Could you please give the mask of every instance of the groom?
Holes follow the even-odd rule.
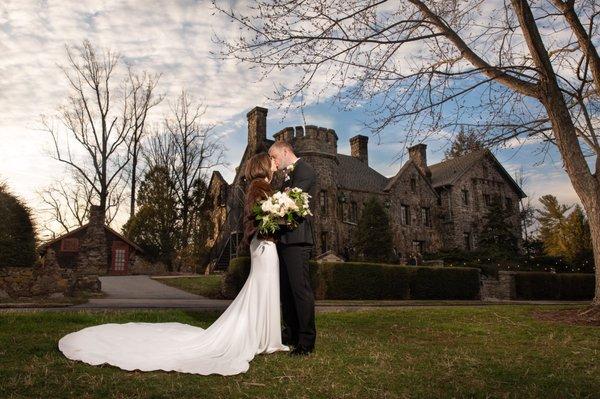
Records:
[[[291,355],[305,355],[311,353],[314,349],[316,337],[315,316],[315,301],[310,282],[309,263],[310,252],[314,244],[312,222],[311,215],[301,221],[295,229],[283,228],[277,246],[280,264],[280,289],[284,327],[282,334],[283,343],[287,345],[294,345]],[[282,141],[276,141],[269,149],[268,153],[275,163],[278,170],[286,171],[286,178],[281,189],[297,187],[313,196],[316,179],[316,175],[312,166],[294,154],[293,149],[289,143]]]

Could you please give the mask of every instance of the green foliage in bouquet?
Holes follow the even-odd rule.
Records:
[[[309,198],[312,196],[296,187],[284,192],[277,192],[267,199],[258,202],[253,205],[252,211],[256,219],[259,223],[258,230],[260,234],[274,233],[280,229],[282,224],[292,229],[297,227],[304,217],[312,214],[309,208]],[[279,207],[282,203],[287,204],[288,209],[283,213],[279,214]],[[269,203],[275,205],[269,207]],[[296,205],[291,208],[290,205]]]
[[[253,214],[256,214],[255,218],[259,223],[258,229],[259,233],[264,234],[270,233],[272,234],[279,230],[279,220],[272,215],[271,214],[263,213],[261,205],[264,201],[259,202],[255,203],[252,209]]]

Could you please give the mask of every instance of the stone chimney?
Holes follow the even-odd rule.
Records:
[[[99,205],[97,205],[91,204],[90,207],[89,218],[88,222],[91,224],[98,225],[104,225],[105,223],[105,213]]]
[[[109,265],[108,262],[108,253],[107,242],[105,230],[105,213],[99,205],[90,204],[90,208],[88,224],[84,234],[80,241],[80,247],[78,256],[77,269],[78,275],[90,275],[107,274]]]
[[[422,143],[421,143],[408,148],[409,159],[413,161],[419,169],[426,177],[431,182],[431,172],[427,165],[427,161],[426,152],[427,145]]]
[[[351,152],[351,156],[355,157],[359,159],[363,162],[368,165],[368,137],[363,135],[356,135],[350,139]]]
[[[252,148],[256,151],[261,148],[263,144],[266,139],[266,120],[268,109],[260,107],[255,107],[247,113],[248,127],[248,146]]]

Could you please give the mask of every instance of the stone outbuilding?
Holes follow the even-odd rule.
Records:
[[[149,274],[164,273],[164,267],[157,267],[144,258],[144,251],[136,244],[105,224],[103,214],[99,206],[91,205],[89,222],[40,246],[37,251],[43,258],[51,247],[57,264],[62,268],[75,269],[79,275],[116,275],[139,274]]]

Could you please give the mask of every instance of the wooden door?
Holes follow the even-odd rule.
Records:
[[[119,275],[123,275],[128,274],[129,252],[129,245],[121,241],[113,241],[112,247],[111,258],[111,274]]]

